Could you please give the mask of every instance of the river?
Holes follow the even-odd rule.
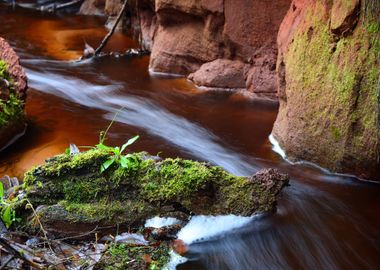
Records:
[[[250,175],[261,168],[275,167],[291,175],[290,186],[285,188],[278,201],[277,212],[242,223],[240,227],[211,238],[200,238],[196,234],[192,236],[189,253],[190,260],[177,269],[380,269],[380,185],[362,182],[352,177],[333,175],[307,164],[291,165],[274,152],[268,138],[277,113],[277,104],[251,100],[243,95],[231,92],[206,91],[198,89],[185,79],[161,74],[152,74],[148,72],[149,56],[107,56],[83,62],[74,61],[81,56],[85,41],[95,47],[105,34],[104,18],[70,15],[60,16],[18,8],[14,9],[0,5],[0,36],[5,37],[17,51],[28,75],[30,88],[26,104],[26,109],[29,121],[27,132],[18,142],[0,154],[0,173],[21,177],[26,170],[53,155],[62,153],[71,142],[79,146],[96,144],[99,138],[99,131],[106,129],[115,113],[123,107],[109,133],[108,145],[121,145],[129,138],[137,134],[142,138],[130,148],[134,151],[146,150],[153,154],[159,153],[164,157],[182,157],[208,161],[238,175]],[[138,45],[126,34],[116,33],[105,50],[123,52]],[[239,220],[223,219],[211,226],[228,227]],[[204,230],[209,230],[206,222],[202,225]]]

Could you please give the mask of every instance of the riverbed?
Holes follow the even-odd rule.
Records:
[[[114,55],[79,62],[85,42],[96,47],[108,30],[104,29],[105,18],[99,17],[68,15],[55,15],[18,8],[14,9],[0,5],[0,36],[5,37],[17,51],[28,76],[30,88],[26,104],[26,110],[29,121],[27,132],[18,142],[0,154],[0,173],[22,178],[23,173],[32,166],[42,163],[46,158],[61,153],[72,143],[81,146],[95,145],[99,139],[99,132],[106,129],[113,116],[119,111],[116,121],[110,130],[107,145],[121,145],[129,138],[137,134],[142,138],[131,147],[132,151],[146,151],[166,157],[181,157],[208,161],[238,175],[250,175],[262,168],[275,167],[291,175],[290,186],[285,188],[279,199],[276,213],[254,219],[235,229],[213,238],[192,236],[189,255],[191,260],[177,269],[380,269],[380,185],[362,182],[353,177],[332,175],[325,171],[306,164],[291,165],[275,152],[269,138],[278,108],[276,103],[253,100],[243,94],[225,91],[207,91],[198,89],[184,78],[148,72],[149,56],[136,56]],[[106,48],[107,52],[114,51],[122,53],[139,45],[126,33],[116,33]],[[228,219],[212,226],[228,227],[232,221]],[[204,230],[210,230],[205,222]]]

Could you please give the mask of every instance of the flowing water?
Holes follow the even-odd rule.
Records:
[[[291,175],[290,186],[286,188],[279,199],[277,213],[251,219],[227,218],[215,220],[197,218],[192,229],[182,232],[182,236],[190,244],[189,261],[177,269],[380,269],[380,185],[361,182],[349,177],[335,176],[306,165],[290,165],[274,152],[268,138],[277,112],[276,104],[253,101],[242,95],[230,92],[219,92],[199,90],[185,79],[148,73],[149,57],[108,56],[89,61],[78,62],[85,41],[96,47],[106,32],[104,18],[68,15],[60,16],[0,6],[0,36],[6,37],[16,49],[21,58],[29,79],[30,88],[26,104],[26,111],[30,120],[27,132],[15,145],[0,154],[0,173],[21,177],[25,170],[51,156],[62,152],[71,142],[80,145],[94,145],[98,140],[98,132],[106,128],[116,111],[123,108],[109,134],[108,144],[119,145],[138,133],[142,138],[130,148],[135,151],[146,150],[153,154],[158,153],[165,157],[182,157],[208,161],[238,175],[249,175],[264,167],[275,167]],[[116,33],[105,50],[121,52],[136,46],[135,42],[125,34]],[[215,237],[209,237],[204,233],[208,229]],[[218,234],[213,232],[238,227]]]

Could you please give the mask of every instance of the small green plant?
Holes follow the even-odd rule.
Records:
[[[112,164],[116,164],[120,167],[124,169],[136,169],[139,163],[136,156],[131,154],[123,155],[123,151],[124,152],[128,146],[132,145],[135,141],[139,139],[139,134],[130,139],[124,144],[120,148],[119,146],[115,147],[108,146],[104,143],[107,137],[107,133],[113,124],[118,114],[123,108],[121,108],[115,115],[105,131],[101,131],[99,137],[99,143],[95,146],[80,146],[80,148],[100,149],[109,153],[109,158],[104,162],[102,164],[100,168],[100,172],[102,173],[108,169]],[[69,156],[70,155],[74,155],[80,152],[76,145],[70,143],[70,147],[65,150],[65,154]]]
[[[124,144],[120,147],[111,147],[104,144],[107,137],[107,133],[115,121],[116,117],[123,108],[121,108],[114,116],[112,120],[105,131],[101,131],[99,138],[99,143],[94,147],[98,149],[104,150],[110,153],[109,158],[101,165],[100,172],[102,173],[108,169],[112,164],[116,164],[122,168],[127,169],[135,167],[137,163],[134,156],[130,154],[124,155],[123,154],[127,147],[133,144],[136,140],[140,139],[138,135],[130,139]]]
[[[12,201],[9,201],[11,200],[5,198],[5,194],[4,187],[2,182],[0,182],[0,204],[1,214],[1,218],[6,227],[9,228],[12,224],[13,222],[17,221],[16,215],[14,210],[12,207]]]
[[[102,142],[96,145],[96,148],[103,150],[104,150],[110,153],[110,157],[101,165],[100,172],[104,172],[105,171],[113,164],[117,164],[121,167],[127,169],[133,166],[136,164],[135,160],[132,160],[136,157],[130,154],[124,155],[123,154],[123,153],[127,147],[131,145],[138,139],[140,139],[138,135],[130,139],[124,144],[120,147],[113,147],[107,146]]]

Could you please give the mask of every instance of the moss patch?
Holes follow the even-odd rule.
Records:
[[[133,269],[162,269],[166,266],[169,261],[169,248],[166,243],[162,243],[156,246],[127,246],[124,244],[112,244],[108,249],[104,255],[101,261],[96,265],[94,269],[116,270]]]
[[[330,30],[327,11],[324,3],[317,1],[314,5],[310,5],[303,20],[295,33],[292,42],[283,56],[286,72],[286,107],[282,105],[278,122],[287,119],[288,123],[283,124],[289,127],[288,134],[281,134],[282,131],[276,130],[278,139],[289,155],[296,158],[310,160],[335,171],[354,171],[359,174],[366,171],[370,174],[374,172],[379,150],[379,138],[378,119],[379,105],[378,100],[379,92],[378,85],[380,73],[379,46],[379,28],[377,22],[359,18],[359,22],[353,32],[343,37],[336,37]],[[282,124],[276,123],[277,127]]]
[[[12,122],[18,119],[23,119],[24,115],[24,111],[23,110],[24,106],[23,101],[19,99],[15,93],[12,80],[8,72],[8,68],[5,62],[0,59],[0,92],[1,96],[0,101],[0,127],[6,126],[7,124]]]

